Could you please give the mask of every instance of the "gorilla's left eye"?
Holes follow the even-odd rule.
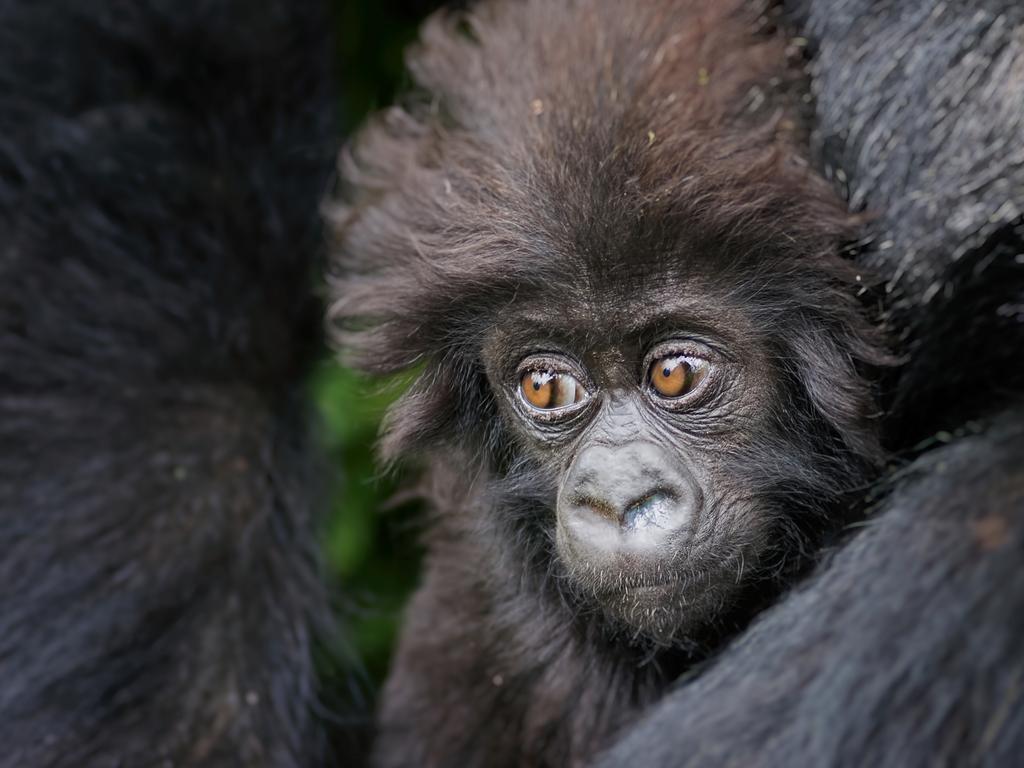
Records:
[[[699,361],[689,357],[680,355],[669,355],[655,359],[651,364],[648,375],[649,384],[656,394],[663,398],[673,399],[682,397],[693,390],[700,384],[706,373],[706,366],[701,365]]]
[[[524,371],[521,376],[519,388],[523,400],[532,408],[543,411],[552,411],[580,403],[588,397],[588,393],[581,383],[572,375],[561,371],[536,369]]]

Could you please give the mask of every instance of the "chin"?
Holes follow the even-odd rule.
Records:
[[[718,599],[709,599],[709,595],[690,594],[679,584],[660,584],[662,585],[626,587],[614,595],[605,594],[602,599],[602,611],[616,628],[633,640],[665,646],[685,644],[704,632],[710,624],[720,606]]]
[[[620,572],[598,574],[591,571],[583,579],[578,572],[569,580],[579,601],[603,619],[610,631],[632,643],[668,646],[687,640],[712,618],[711,603],[699,594],[690,596],[681,583],[637,583],[636,574],[627,575]]]
[[[613,631],[633,642],[669,646],[691,646],[714,633],[741,600],[742,585],[737,582],[735,565],[728,561],[716,560],[677,569],[668,582],[663,572],[641,573],[634,569],[597,570],[592,568],[570,569],[570,579],[582,600],[598,609]]]

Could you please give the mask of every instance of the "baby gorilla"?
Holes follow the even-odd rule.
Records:
[[[410,64],[423,96],[385,113],[366,129],[344,159],[345,199],[337,208],[333,316],[339,340],[357,366],[382,375],[417,367],[417,381],[390,414],[383,440],[384,456],[418,455],[430,464],[424,490],[432,505],[423,584],[413,600],[382,706],[377,764],[390,766],[579,765],[684,670],[762,607],[856,511],[849,497],[866,482],[879,456],[865,371],[884,360],[877,339],[854,299],[860,279],[838,253],[855,224],[825,182],[808,169],[799,54],[766,17],[739,1],[642,0],[624,8],[615,0],[479,3],[468,15],[439,15],[427,24]]]

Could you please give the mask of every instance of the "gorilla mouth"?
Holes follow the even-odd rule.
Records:
[[[571,571],[570,575],[584,595],[601,606],[606,613],[625,619],[631,624],[646,623],[637,619],[652,612],[656,613],[661,624],[671,615],[676,623],[687,624],[698,622],[710,606],[720,606],[743,588],[742,581],[736,578],[738,566],[730,561],[721,562],[702,559],[699,563],[688,558],[687,566],[666,574],[665,569],[635,567],[640,563],[622,564],[620,568],[599,570],[593,569]],[[747,572],[753,572],[753,568],[748,565]]]
[[[582,579],[594,595],[601,598],[619,598],[632,596],[662,594],[667,591],[677,589],[679,585],[679,579],[651,578],[643,573],[621,572],[610,574],[596,574]]]
[[[712,551],[694,551],[695,540],[689,538],[686,550],[679,550],[661,559],[623,552],[601,564],[581,560],[574,551],[565,559],[570,577],[593,594],[599,597],[649,594],[671,590],[683,592],[702,591],[708,583],[717,584],[724,573],[733,574],[730,580],[735,582],[735,571],[730,560],[721,561],[715,558]],[[754,560],[753,554],[747,554],[747,560]]]
[[[681,598],[677,599],[673,596],[678,594],[678,582],[663,582],[662,583],[624,587],[619,594],[619,599],[624,602],[632,603],[638,606],[654,604],[659,607],[668,609],[686,604]]]

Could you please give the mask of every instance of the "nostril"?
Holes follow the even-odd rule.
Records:
[[[621,516],[618,508],[614,505],[606,500],[597,497],[581,494],[574,496],[571,500],[571,504],[576,507],[588,509],[605,518],[617,524],[620,522]]]
[[[649,492],[627,505],[621,516],[622,525],[626,528],[635,528],[642,525],[650,525],[661,527],[660,522],[665,521],[678,504],[679,500],[677,494],[669,490],[660,488]]]
[[[656,488],[626,504],[616,503],[601,497],[583,493],[578,493],[571,498],[570,502],[573,507],[587,510],[602,518],[628,529],[650,526],[657,527],[666,527],[669,520],[679,505],[679,497],[677,493],[665,488]]]

